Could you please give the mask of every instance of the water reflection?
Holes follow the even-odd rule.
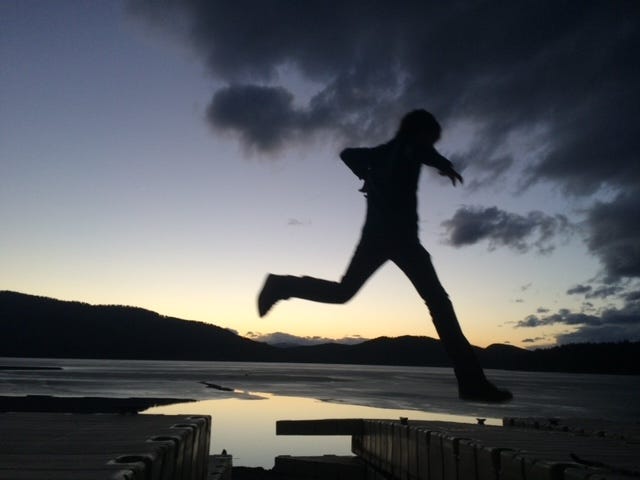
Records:
[[[276,455],[321,455],[326,454],[347,455],[351,453],[349,436],[275,436],[275,425],[277,420],[319,419],[334,418],[362,418],[395,419],[407,417],[411,420],[433,420],[475,423],[475,418],[466,416],[434,413],[420,411],[369,407],[323,401],[307,398],[274,395],[269,393],[239,392],[241,397],[199,401],[194,403],[186,403],[150,408],[143,413],[152,414],[206,414],[212,417],[211,453],[218,453],[225,449],[232,455],[234,465],[240,466],[272,468]],[[497,425],[502,422],[496,418],[489,418],[486,423]]]

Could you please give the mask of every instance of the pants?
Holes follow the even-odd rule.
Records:
[[[342,304],[351,299],[374,272],[388,260],[393,261],[408,277],[428,307],[435,327],[446,351],[454,364],[454,370],[460,386],[472,387],[485,381],[484,373],[469,343],[462,332],[449,297],[440,283],[428,253],[420,243],[418,237],[398,238],[390,238],[373,234],[368,234],[365,227],[361,240],[341,281],[337,282],[310,277],[282,277],[281,292],[284,298],[294,297],[318,302]]]

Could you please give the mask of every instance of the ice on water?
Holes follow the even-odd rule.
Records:
[[[15,366],[59,366],[62,370],[0,370],[0,381],[3,395],[54,395],[59,396],[164,397],[194,399],[199,402],[183,403],[150,409],[151,413],[206,414],[213,416],[212,452],[226,448],[234,457],[234,465],[270,467],[276,454],[345,454],[349,452],[349,437],[275,437],[275,421],[280,419],[343,418],[399,418],[475,422],[476,417],[489,418],[488,423],[498,423],[504,416],[537,416],[605,418],[621,420],[640,419],[640,376],[624,376],[501,371],[487,371],[487,376],[514,393],[515,399],[508,404],[492,405],[459,401],[452,369],[445,368],[309,364],[106,360],[2,358],[0,365]],[[227,391],[209,387],[202,382],[234,390]]]

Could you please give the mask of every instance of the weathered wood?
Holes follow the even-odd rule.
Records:
[[[579,427],[579,422],[571,421],[571,428],[559,429],[540,429],[540,421],[535,427],[519,428],[512,421],[508,427],[443,422],[409,421],[407,426],[393,420],[363,420],[362,434],[353,436],[352,445],[353,452],[367,462],[377,475],[395,479],[454,480],[592,480],[634,478],[640,477],[640,444],[632,433],[635,425],[617,426],[605,421],[605,435],[596,421],[589,421],[588,429]],[[564,424],[554,421],[554,426]]]
[[[8,413],[0,415],[0,479],[11,478],[33,479],[38,478],[74,478],[181,479],[205,479],[207,470],[211,418],[204,416],[127,415],[103,414]]]
[[[428,430],[421,428],[415,428],[417,440],[417,450],[418,480],[430,480],[429,460],[429,456],[428,454],[430,446],[430,439]]]

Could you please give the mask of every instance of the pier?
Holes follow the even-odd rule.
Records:
[[[208,468],[211,421],[210,417],[203,416],[90,414],[39,413],[0,413],[0,480],[108,479],[113,480],[201,480],[206,478]]]
[[[316,472],[323,472],[324,478],[378,480],[571,480],[640,479],[640,424],[621,425],[616,423],[593,420],[569,420],[533,418],[505,418],[502,426],[494,426],[444,422],[412,421],[403,418],[397,421],[356,419],[334,420],[278,421],[276,429],[278,435],[351,435],[353,457],[277,457],[274,470],[304,478],[321,478]]]
[[[351,437],[352,456],[325,455],[313,457],[277,456],[274,469],[248,472],[237,468],[238,478],[298,480],[306,479],[413,480],[631,480],[640,478],[640,425],[634,423],[622,424],[598,420],[533,418],[504,418],[502,426],[484,425],[480,418],[477,424],[413,420],[403,418],[396,420],[380,419],[281,420],[276,423],[276,435],[347,435]],[[0,413],[0,480],[88,479],[135,480],[228,480],[234,476],[231,455],[210,455],[211,421],[210,416],[163,415],[33,413]]]

